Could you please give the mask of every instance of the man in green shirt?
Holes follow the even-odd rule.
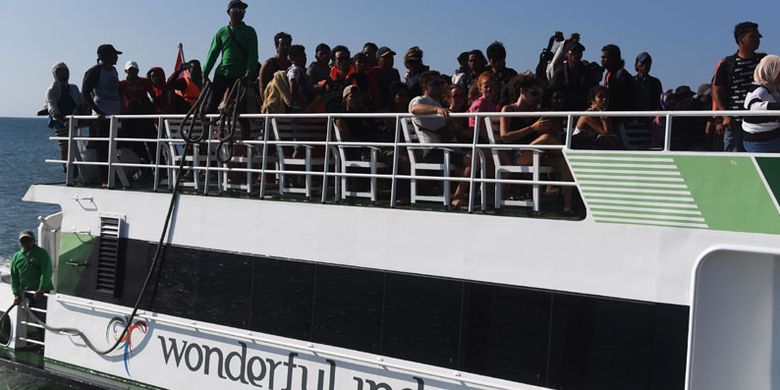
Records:
[[[23,291],[35,291],[33,298],[37,299],[43,296],[44,293],[52,290],[52,269],[50,257],[46,251],[36,245],[34,235],[31,231],[25,231],[19,234],[19,240],[22,247],[13,257],[11,268],[11,282],[12,292],[15,298],[15,303],[20,304]]]
[[[208,106],[208,113],[216,112],[219,104],[223,98],[226,91],[234,84],[237,79],[251,79],[256,76],[258,65],[258,40],[255,30],[243,22],[248,5],[240,0],[230,0],[227,11],[230,20],[228,25],[221,28],[217,31],[213,39],[206,59],[203,73],[207,80],[216,63],[217,59],[221,54],[221,61],[215,70],[212,85],[212,94]]]

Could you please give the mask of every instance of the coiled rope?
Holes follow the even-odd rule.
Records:
[[[239,121],[240,109],[240,105],[246,94],[245,82],[241,79],[237,79],[231,88],[225,100],[225,107],[221,110],[218,122],[218,132],[219,142],[217,156],[217,160],[221,163],[227,163],[232,159],[235,128]]]

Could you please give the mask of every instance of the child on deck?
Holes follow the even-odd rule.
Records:
[[[483,72],[479,77],[477,81],[477,87],[480,93],[479,97],[473,101],[467,112],[499,112],[500,108],[494,103],[497,97],[497,80],[495,74],[488,72]],[[457,208],[463,207],[463,197],[464,191],[463,187],[470,185],[467,183],[458,183],[450,206]],[[464,177],[470,177],[471,173],[471,152],[466,152],[466,165],[464,168]],[[469,136],[473,137],[477,120],[481,120],[481,118],[475,117],[469,117]],[[480,134],[478,142],[487,141],[486,126],[482,125],[480,128]],[[473,142],[473,138],[467,140],[460,140],[463,142]],[[466,138],[462,136],[458,138]],[[478,165],[476,169],[480,169]]]

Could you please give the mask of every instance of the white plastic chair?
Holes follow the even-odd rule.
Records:
[[[334,155],[337,155],[340,161],[340,173],[347,173],[351,168],[368,169],[372,177],[370,179],[370,192],[352,191],[349,190],[346,176],[341,176],[341,199],[346,199],[347,196],[369,198],[372,203],[376,203],[378,190],[376,174],[379,168],[385,168],[386,164],[378,161],[378,154],[381,150],[380,148],[373,146],[343,145],[339,145],[334,150]],[[348,152],[350,149],[358,151],[362,149],[370,149],[370,157],[369,161],[355,160],[348,158]],[[337,142],[343,142],[341,131],[334,121],[334,134]],[[353,132],[359,129],[352,129]]]
[[[430,146],[424,146],[407,146],[406,148],[409,156],[410,174],[413,178],[410,181],[410,203],[415,204],[418,200],[423,201],[441,202],[445,207],[449,207],[451,193],[450,188],[450,181],[445,179],[450,178],[450,173],[453,168],[450,163],[451,159],[451,154],[454,150],[442,147],[435,148]],[[441,195],[419,195],[417,189],[417,180],[414,178],[419,170],[426,171],[440,172],[443,178]],[[413,123],[410,118],[401,118],[401,125],[405,143],[419,143],[418,137],[410,129]],[[427,163],[423,162],[423,152],[430,149],[439,149],[443,150],[443,163]],[[414,125],[415,132],[418,131],[417,126]]]
[[[203,173],[193,168],[202,167],[204,163],[208,163],[211,157],[203,158],[200,154],[200,145],[196,143],[193,146],[191,155],[183,156],[185,149],[185,144],[180,132],[180,127],[183,119],[177,119],[165,118],[164,123],[165,139],[176,140],[166,142],[163,146],[167,152],[165,155],[167,165],[174,166],[178,166],[183,157],[185,160],[185,167],[188,166],[192,168],[192,179],[181,183],[182,186],[198,189],[201,185],[201,181],[199,176]],[[167,186],[172,189],[176,181],[177,170],[169,167],[168,171]],[[196,133],[204,131],[201,125],[197,120],[193,131]]]
[[[327,129],[326,120],[322,119],[301,119],[271,118],[272,132],[274,141],[295,141],[295,144],[282,145],[276,144],[277,158],[277,164],[280,172],[279,177],[279,194],[292,193],[304,194],[308,200],[312,195],[312,174],[305,174],[305,188],[288,188],[285,179],[290,166],[301,167],[307,172],[311,172],[313,166],[322,166],[326,163],[323,157],[314,158],[313,153],[317,146],[309,145],[305,141],[325,141]],[[295,148],[305,148],[304,157],[292,157]],[[329,162],[338,170],[337,161]],[[338,197],[338,186],[335,186],[335,192]],[[325,154],[331,152],[326,150]]]
[[[518,145],[514,150],[533,151],[533,160],[532,165],[526,165],[522,166],[514,165],[503,165],[501,161],[498,148],[491,148],[491,152],[495,167],[495,179],[500,180],[504,174],[520,173],[531,174],[534,181],[540,180],[540,173],[550,173],[555,172],[553,168],[545,166],[541,166],[541,160],[542,150],[536,149],[529,145]],[[528,200],[503,200],[502,183],[496,183],[495,190],[495,208],[499,209],[505,206],[509,206],[532,207],[534,211],[538,212],[541,189],[540,185],[536,184],[532,186],[532,199]],[[484,123],[490,144],[497,145],[497,135],[493,125],[489,118],[485,118]]]

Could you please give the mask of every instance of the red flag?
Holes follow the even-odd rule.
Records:
[[[174,72],[178,71],[182,64],[186,62],[184,57],[183,50],[183,46],[180,42],[178,45],[178,53],[175,64],[174,71]],[[178,76],[182,78],[183,75]]]

